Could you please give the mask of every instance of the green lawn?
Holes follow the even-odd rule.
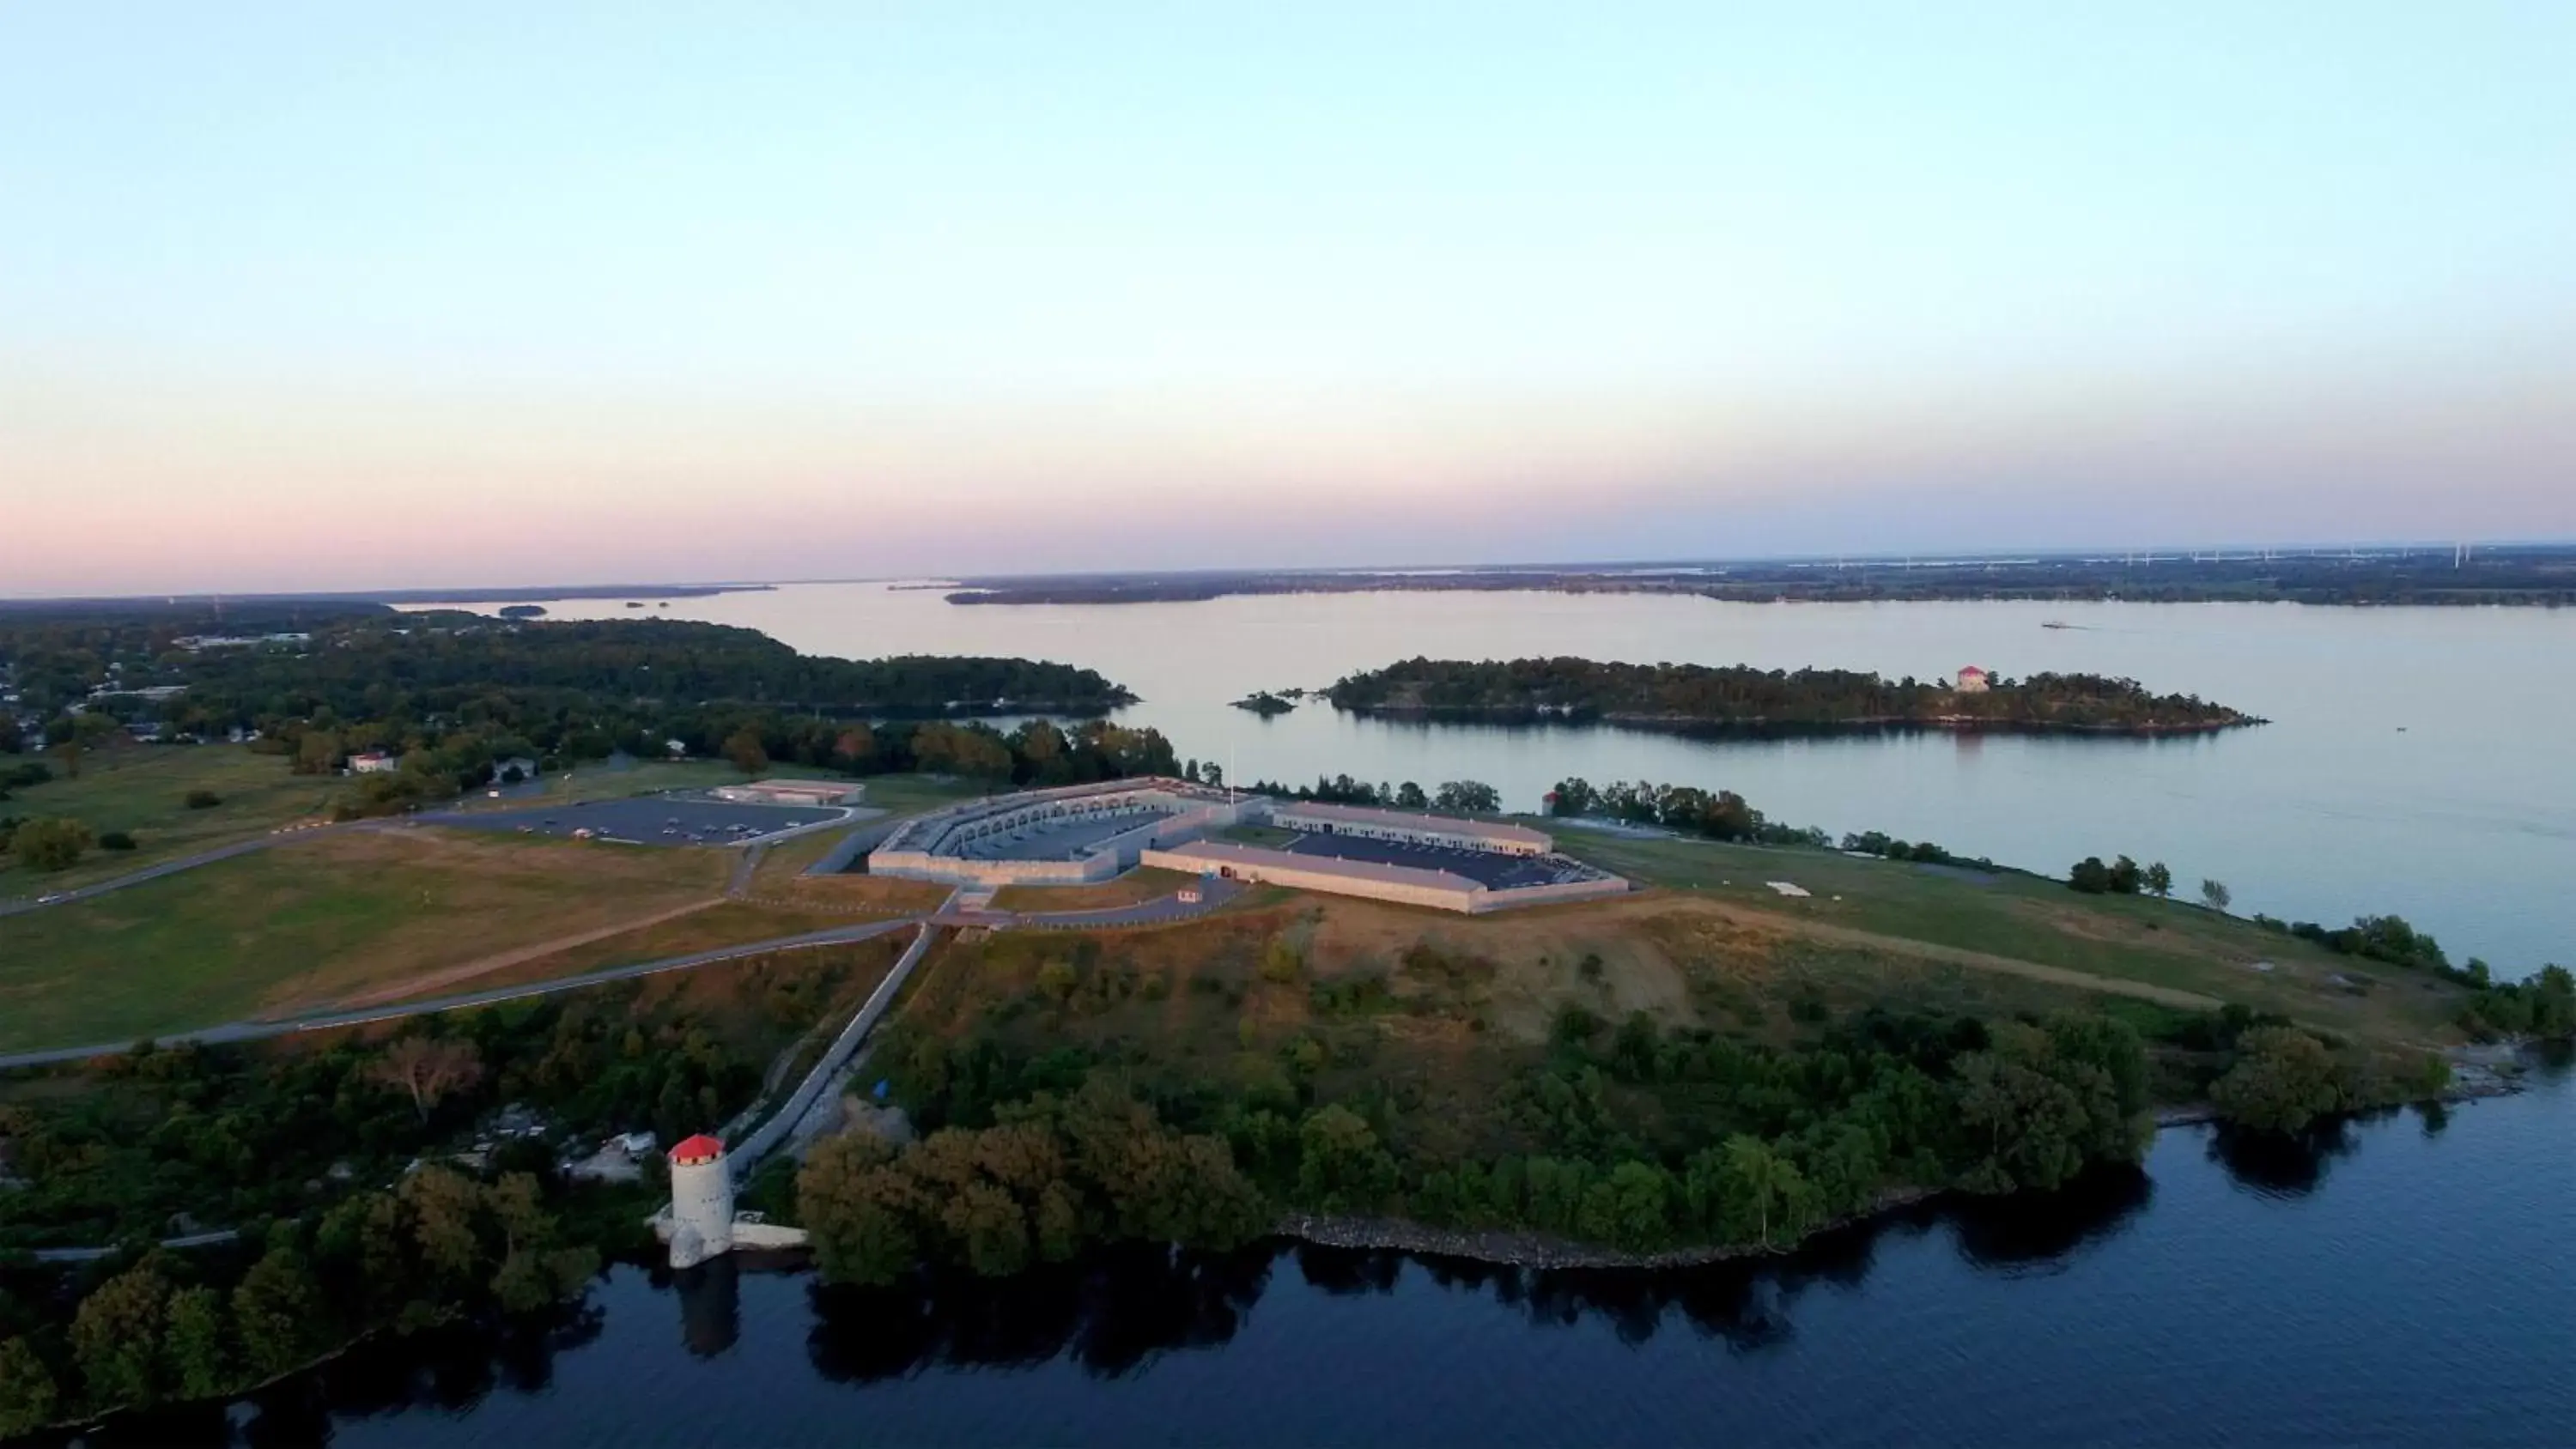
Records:
[[[0,919],[0,1051],[81,1044],[215,1025],[272,1011],[321,1006],[395,982],[719,896],[731,856],[716,851],[606,847],[458,831],[337,832],[227,860],[92,899]]]
[[[919,774],[891,774],[868,777],[858,782],[866,787],[862,804],[898,815],[914,814],[966,799],[977,798],[992,791],[985,783],[952,777],[945,778]]]
[[[2016,872],[1994,874],[1846,856],[1836,852],[1739,846],[1692,839],[1636,838],[1562,827],[1555,832],[1562,850],[1642,882],[1841,930],[1864,932],[2163,986],[2274,1010],[2331,1027],[2416,1034],[2442,1031],[2456,1010],[2456,990],[2426,975],[2347,957],[2196,905],[2144,897],[2079,895],[2058,881]],[[1812,893],[1806,898],[1785,897],[1768,888],[1771,881],[1787,881]]]
[[[28,896],[107,879],[156,862],[261,834],[281,824],[323,813],[335,782],[327,778],[293,775],[284,756],[255,754],[240,745],[126,745],[86,754],[79,779],[65,778],[57,761],[55,780],[19,788],[0,807],[0,815],[28,818],[64,816],[80,820],[95,832],[126,831],[135,837],[138,848],[130,852],[94,850],[70,870],[37,873],[9,856],[0,868],[0,897]],[[222,803],[209,809],[188,810],[184,797],[198,788],[214,792]]]

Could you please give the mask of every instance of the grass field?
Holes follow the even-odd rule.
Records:
[[[961,800],[980,797],[990,792],[984,785],[963,779],[916,774],[894,774],[869,777],[856,782],[866,787],[861,803],[899,816],[917,813]]]
[[[634,920],[720,895],[731,857],[714,851],[601,847],[454,832],[392,829],[333,833],[216,863],[100,897],[0,920],[0,1050],[81,1044],[212,1025],[265,1013],[327,1005],[411,977]]]
[[[162,746],[128,744],[86,754],[80,779],[63,778],[57,762],[55,780],[16,789],[0,813],[25,818],[63,816],[80,820],[96,833],[124,830],[137,838],[137,849],[129,852],[94,850],[69,870],[45,874],[8,860],[0,869],[0,897],[24,896],[95,883],[151,864],[263,834],[280,824],[324,813],[335,782],[328,778],[293,775],[284,756],[254,754],[234,745]],[[212,790],[222,802],[210,809],[190,810],[184,803],[189,791]]]
[[[993,900],[994,908],[1011,911],[1038,912],[1107,909],[1161,899],[1197,882],[1193,874],[1163,869],[1139,867],[1110,880],[1094,884],[1061,886],[1011,885],[998,890]]]
[[[1681,839],[1643,839],[1569,830],[1560,833],[1560,849],[1635,879],[1823,943],[1862,944],[1891,940],[2019,962],[2273,1010],[2331,1029],[2427,1039],[2444,1035],[2457,1006],[2457,990],[2426,975],[2342,955],[2194,905],[2145,897],[2077,895],[2060,882],[2018,873],[1983,874],[1815,851],[1769,849]],[[1807,898],[1786,898],[1768,888],[1769,881],[1787,881],[1812,892]]]
[[[453,989],[474,990],[548,980],[705,950],[859,924],[846,914],[785,908],[757,903],[723,901],[672,918],[515,962]]]

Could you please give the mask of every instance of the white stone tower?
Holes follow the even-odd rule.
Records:
[[[723,1142],[708,1134],[697,1134],[677,1144],[670,1153],[671,1205],[670,1263],[673,1268],[685,1268],[732,1250],[734,1222],[733,1188]]]

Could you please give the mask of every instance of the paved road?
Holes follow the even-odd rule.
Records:
[[[1213,878],[1201,881],[1202,899],[1196,903],[1182,903],[1176,894],[1126,906],[1076,911],[1046,912],[1020,912],[957,906],[954,899],[933,918],[941,924],[1004,929],[1017,928],[1075,930],[1155,924],[1191,919],[1221,908],[1246,889],[1242,882]]]
[[[375,820],[275,831],[259,837],[161,862],[119,877],[45,897],[0,900],[0,917],[84,900],[205,865],[279,845],[308,840],[331,832],[380,824]]]
[[[329,1012],[271,1021],[238,1022],[156,1037],[161,1044],[188,1042],[211,1045],[267,1039],[303,1031],[324,1030],[531,998],[778,951],[851,943],[919,924],[924,918],[913,916],[841,927],[706,950],[562,978],[363,1009]],[[71,1062],[126,1052],[134,1043],[126,1042],[0,1054],[0,1069]]]
[[[483,829],[495,828],[493,816],[476,817],[472,812],[452,807],[435,811],[272,831],[262,836],[168,860],[102,882],[41,897],[0,899],[0,917],[76,902],[252,852],[310,839],[336,831],[406,829],[424,824]],[[763,848],[806,834],[869,819],[873,813],[864,807],[813,807],[835,812],[829,817],[764,833],[749,843]],[[751,864],[739,865],[727,894],[740,896],[749,883]],[[724,806],[731,811],[785,808]],[[708,842],[717,847],[742,845],[740,841]],[[636,799],[651,802],[664,797],[647,796]],[[628,805],[632,801],[597,802]],[[647,805],[647,813],[663,807]],[[663,844],[657,839],[641,843]]]

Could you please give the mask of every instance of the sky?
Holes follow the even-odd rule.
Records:
[[[39,595],[1647,558],[2576,535],[2576,4],[1766,4],[1306,4],[282,5],[232,4],[0,5],[0,594]]]

